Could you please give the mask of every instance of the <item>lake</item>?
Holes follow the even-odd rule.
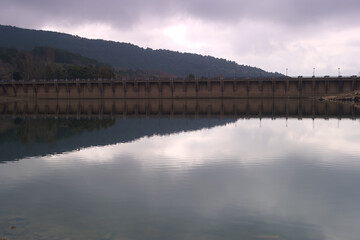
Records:
[[[360,235],[360,146],[360,122],[356,110],[351,109],[352,116],[345,115],[346,105],[339,113],[331,111],[338,108],[326,107],[324,112],[318,111],[322,107],[313,107],[312,115],[306,115],[306,107],[301,107],[302,114],[293,115],[267,114],[262,110],[255,114],[236,113],[216,116],[212,114],[196,115],[127,115],[122,116],[94,115],[85,116],[21,114],[3,110],[0,120],[0,237],[8,239],[116,239],[120,240],[177,239],[233,239],[358,240]]]

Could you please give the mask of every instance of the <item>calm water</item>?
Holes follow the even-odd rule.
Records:
[[[115,239],[123,240],[142,239],[231,239],[358,240],[360,235],[360,120],[287,119],[183,119],[149,118],[74,120],[2,118],[0,122],[0,236],[9,239]]]

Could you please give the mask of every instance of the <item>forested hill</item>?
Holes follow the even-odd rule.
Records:
[[[279,74],[266,72],[258,68],[248,66],[240,65],[234,62],[216,58],[209,56],[203,56],[195,54],[175,52],[176,51],[144,49],[132,44],[101,40],[93,40],[67,34],[47,31],[32,30],[0,25],[0,47],[4,47],[22,49],[32,49],[38,46],[47,46],[62,49],[89,57],[110,65],[116,68],[127,69],[155,70],[182,77],[193,74],[197,77],[213,77],[217,76],[234,77],[279,76]]]
[[[115,78],[116,76],[115,70],[111,67],[92,59],[63,50],[49,47],[36,47],[30,51],[26,50],[20,50],[12,48],[6,48],[0,47],[0,80],[8,80],[12,79],[16,80],[47,79],[56,79],[97,78]]]

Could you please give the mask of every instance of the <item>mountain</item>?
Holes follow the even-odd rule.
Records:
[[[35,47],[42,46],[51,47],[66,50],[87,57],[95,59],[100,62],[108,64],[118,69],[143,70],[150,71],[155,70],[182,77],[192,74],[198,77],[216,77],[218,76],[231,77],[281,76],[281,74],[266,72],[258,68],[243,65],[239,65],[233,61],[195,54],[178,52],[166,50],[154,50],[149,48],[145,49],[132,44],[111,41],[88,39],[62,33],[46,31],[25,29],[9,26],[0,25],[0,47],[32,50]]]

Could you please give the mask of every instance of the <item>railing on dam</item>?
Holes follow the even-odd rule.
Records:
[[[288,77],[280,78],[250,78],[228,79],[135,79],[128,80],[124,79],[109,80],[105,79],[87,80],[80,79],[70,80],[43,80],[21,81],[0,81],[0,96],[25,98],[48,99],[93,99],[116,98],[124,99],[139,98],[145,99],[158,98],[304,98],[325,96],[348,92],[359,89],[360,77],[354,76],[350,77],[304,77],[292,78]]]
[[[165,99],[104,99],[100,100],[90,99],[86,100],[82,99],[74,100],[41,100],[0,103],[0,117],[27,118],[27,117],[62,118],[118,118],[141,117],[175,117],[206,118],[299,118],[322,118],[326,119],[331,118],[335,118],[339,119],[344,118],[356,119],[360,117],[360,109],[352,105],[309,99],[273,99]]]

